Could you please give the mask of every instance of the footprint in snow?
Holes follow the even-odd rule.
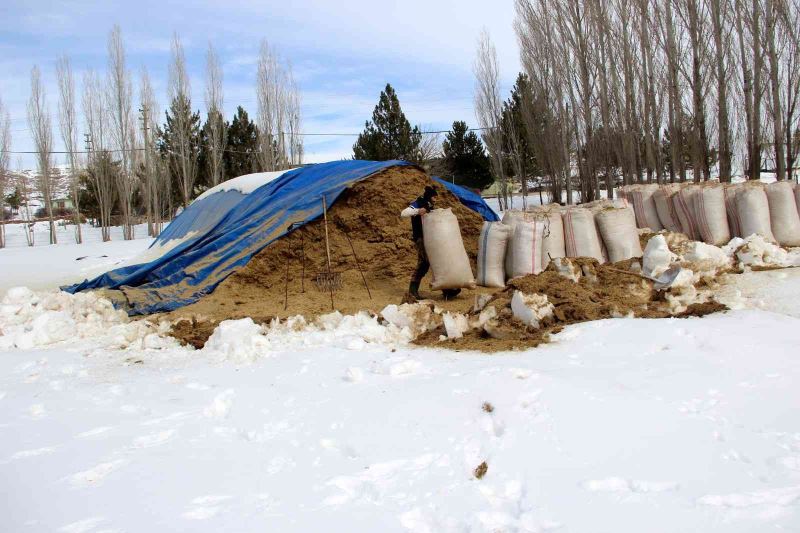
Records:
[[[56,449],[52,447],[43,447],[41,448],[24,450],[17,452],[10,456],[9,461],[14,461],[31,457],[47,454],[53,453]]]
[[[161,445],[171,440],[176,431],[171,429],[152,434],[139,437],[134,440],[132,447],[140,449]]]
[[[190,520],[205,520],[211,518],[216,515],[222,510],[224,510],[224,506],[218,505],[233,498],[228,495],[208,495],[195,498],[191,501],[191,508],[182,514],[183,518]]]
[[[87,533],[95,529],[100,524],[105,521],[105,518],[101,516],[97,516],[88,518],[65,525],[58,529],[58,531],[66,533]]]
[[[77,487],[86,487],[95,486],[99,484],[109,475],[126,464],[124,460],[115,460],[109,462],[101,463],[89,469],[72,475],[70,479],[73,485]]]
[[[44,404],[38,403],[40,404],[34,404],[28,407],[28,413],[31,418],[38,419],[45,417],[47,414]]]
[[[89,438],[97,436],[106,433],[112,429],[112,426],[101,426],[83,432],[76,435],[76,438]]]
[[[227,417],[233,402],[234,390],[229,389],[217,395],[211,403],[204,410],[204,416],[211,418],[223,418]]]

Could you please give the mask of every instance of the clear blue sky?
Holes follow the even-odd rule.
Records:
[[[209,41],[213,43],[222,60],[225,79],[225,105],[228,118],[239,103],[254,115],[256,106],[254,84],[256,58],[261,39],[265,39],[292,63],[303,98],[303,127],[305,132],[359,132],[370,115],[381,89],[388,81],[396,88],[409,121],[431,128],[447,129],[454,120],[465,120],[474,127],[472,66],[478,34],[486,26],[497,46],[504,86],[509,89],[520,66],[513,28],[513,1],[436,0],[395,2],[298,0],[278,2],[269,1],[187,2],[145,0],[136,2],[5,0],[0,26],[0,95],[12,113],[13,150],[32,149],[25,111],[30,85],[30,69],[35,63],[41,67],[51,113],[56,114],[55,61],[60,54],[69,54],[78,82],[86,69],[105,70],[107,35],[114,23],[120,24],[136,88],[138,73],[143,67],[149,71],[160,105],[165,105],[170,38],[176,31],[184,44],[191,79],[194,106],[203,110],[204,55]],[[315,162],[350,156],[353,137],[307,137],[306,146],[307,161]],[[22,165],[32,166],[33,158],[23,155]],[[54,132],[57,148],[61,147],[58,131]],[[12,155],[11,164],[15,167],[18,156]]]

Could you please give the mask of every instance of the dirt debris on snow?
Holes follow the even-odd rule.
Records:
[[[445,347],[456,350],[472,350],[490,352],[525,349],[549,342],[552,335],[560,332],[566,325],[602,319],[629,316],[644,318],[656,318],[701,316],[726,310],[726,306],[710,300],[688,304],[684,309],[674,312],[664,293],[653,289],[654,282],[641,276],[641,268],[636,258],[612,264],[600,264],[592,258],[576,258],[569,261],[581,274],[576,282],[560,273],[554,262],[541,274],[511,279],[506,288],[497,292],[485,307],[493,306],[498,310],[496,318],[490,320],[481,328],[474,328],[465,332],[461,338],[448,338],[442,326],[421,335],[414,342],[419,345]],[[515,317],[511,309],[511,300],[516,290],[525,294],[543,294],[553,306],[552,316],[544,319],[538,328],[528,326]]]

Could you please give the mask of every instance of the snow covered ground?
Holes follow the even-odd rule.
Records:
[[[800,269],[748,273],[725,290],[741,309],[700,319],[670,320],[615,319],[569,327],[550,345],[519,353],[487,355],[410,347],[369,318],[331,320],[326,327],[262,329],[242,321],[217,334],[201,352],[180,347],[151,327],[131,323],[93,297],[47,293],[60,283],[84,277],[78,268],[98,268],[141,252],[150,240],[0,250],[2,276],[39,289],[33,294],[0,288],[0,328],[0,469],[0,531],[393,531],[734,532],[800,529]],[[87,254],[86,267],[75,267],[71,255]],[[485,461],[487,470],[480,480],[473,473]],[[3,348],[11,339],[29,348]]]

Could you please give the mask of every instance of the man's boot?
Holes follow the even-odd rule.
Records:
[[[462,289],[459,288],[455,289],[444,289],[443,291],[443,295],[445,300],[448,301],[453,299],[460,294],[461,290]]]
[[[418,282],[412,281],[411,283],[410,281],[408,292],[410,296],[417,300],[421,300],[422,299],[419,293],[419,289],[420,283]]]

